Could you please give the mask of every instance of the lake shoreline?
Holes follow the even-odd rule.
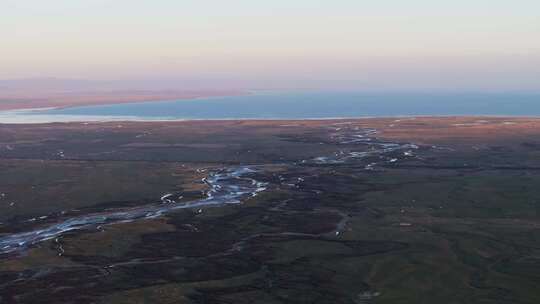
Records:
[[[513,122],[540,121],[540,116],[485,115],[415,115],[356,117],[303,118],[295,119],[288,118],[278,119],[274,118],[262,119],[258,118],[248,119],[237,118],[225,119],[140,119],[138,118],[91,120],[57,121],[41,122],[19,121],[21,122],[2,122],[2,113],[6,111],[0,111],[0,126],[37,126],[60,125],[68,127],[72,127],[98,125],[106,127],[111,126],[136,127],[148,125],[148,126],[207,125],[232,124],[263,125],[289,126],[314,125],[330,123],[343,124],[358,122],[369,123],[387,123],[391,125],[394,122],[419,121],[437,121],[442,122],[455,121],[458,127],[460,123],[464,123],[463,127],[473,124],[481,125],[483,122],[496,121],[503,123],[512,124]]]
[[[178,100],[164,99],[157,101],[142,100],[137,102],[131,102],[102,105],[85,105],[70,107],[43,107],[31,109],[0,112],[0,123],[28,123],[106,121],[151,121],[228,120],[316,120],[349,119],[383,117],[401,118],[406,117],[445,117],[464,116],[487,117],[540,117],[540,94],[502,93],[498,94],[484,93],[404,93],[332,92],[274,92],[249,91],[238,95],[203,97]]]

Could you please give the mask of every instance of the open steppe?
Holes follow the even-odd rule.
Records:
[[[0,293],[0,303],[539,303],[540,292],[540,119],[493,117],[421,117],[344,120],[129,122],[0,125],[0,248]],[[70,228],[46,238],[16,244],[12,238],[27,240],[28,233],[59,226]],[[233,197],[219,192],[220,187],[233,191],[236,182],[253,181],[254,187]],[[150,214],[118,220],[119,214],[129,214],[135,210],[151,210]],[[207,205],[210,192],[233,203]],[[99,217],[108,218],[100,224],[73,224],[73,220],[95,220]],[[250,168],[237,177],[232,168]],[[205,203],[189,209],[194,201]],[[167,211],[157,214],[156,207]],[[215,174],[228,175],[221,180]]]

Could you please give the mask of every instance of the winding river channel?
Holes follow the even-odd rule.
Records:
[[[209,187],[204,198],[188,202],[178,202],[173,194],[164,195],[159,202],[152,204],[116,211],[94,213],[63,219],[54,224],[41,224],[37,220],[33,230],[0,236],[0,255],[24,250],[31,246],[47,240],[58,238],[67,232],[86,229],[95,229],[99,226],[145,219],[155,218],[178,209],[197,208],[214,205],[237,204],[267,189],[268,184],[252,178],[253,173],[263,170],[263,166],[233,166],[213,171],[203,180]],[[377,157],[378,162],[371,162],[366,164],[366,169],[370,170],[380,162],[391,163],[397,162],[402,158],[413,157],[413,150],[419,148],[415,145],[407,143],[398,143],[378,140],[375,136],[377,131],[373,129],[368,129],[346,125],[337,124],[332,127],[332,140],[344,146],[364,146],[361,151],[348,150],[348,152],[339,151],[330,156],[319,157],[303,163],[313,163],[319,165],[331,165],[345,163],[369,157]]]
[[[55,238],[69,231],[85,229],[104,225],[158,217],[178,209],[197,208],[213,205],[236,204],[249,197],[254,196],[266,189],[265,184],[246,176],[257,171],[251,167],[245,166],[236,166],[223,169],[211,173],[203,180],[210,188],[206,193],[206,198],[189,202],[177,202],[169,195],[164,195],[159,203],[137,207],[121,211],[97,213],[70,218],[58,223],[42,228],[26,232],[12,234],[0,237],[0,253],[8,253],[23,249],[43,241]]]

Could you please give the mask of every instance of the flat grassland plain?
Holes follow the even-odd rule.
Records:
[[[0,303],[532,303],[540,302],[540,118],[434,117],[347,120],[261,121],[113,122],[28,125],[0,125]]]

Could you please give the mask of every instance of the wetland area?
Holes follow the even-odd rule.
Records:
[[[437,303],[540,303],[540,126],[540,119],[521,117],[455,117],[423,117],[307,120],[238,120],[143,122],[126,121],[31,124],[0,124],[0,303]]]

